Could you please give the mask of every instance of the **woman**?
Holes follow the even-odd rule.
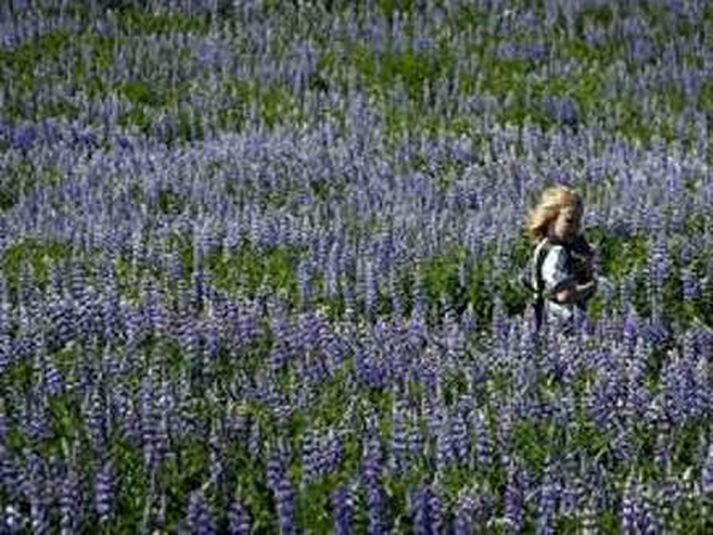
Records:
[[[537,291],[536,311],[537,329],[544,322],[556,324],[563,331],[570,331],[573,326],[576,310],[585,311],[587,302],[597,291],[597,282],[593,272],[593,251],[580,232],[583,204],[581,197],[574,191],[564,186],[553,186],[544,191],[538,204],[528,215],[527,230],[537,245],[534,254],[532,285]]]

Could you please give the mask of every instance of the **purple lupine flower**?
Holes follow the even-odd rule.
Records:
[[[57,369],[49,355],[48,356],[44,350],[40,356],[42,362],[41,363],[43,378],[43,382],[47,390],[48,396],[53,396],[61,393],[64,388],[64,381],[63,377]]]
[[[708,447],[706,458],[704,461],[701,473],[701,487],[703,494],[707,496],[709,499],[713,499],[713,443],[710,443]]]
[[[461,465],[466,465],[470,457],[469,453],[471,449],[470,439],[464,418],[460,413],[456,413],[452,418],[450,427],[451,435],[451,440],[456,457]]]
[[[403,475],[408,469],[409,464],[407,455],[408,449],[408,432],[406,407],[406,402],[398,398],[394,403],[392,414],[393,421],[392,426],[392,436],[390,452],[389,466],[392,473],[396,475]]]
[[[666,418],[662,418],[659,423],[654,450],[654,460],[660,469],[662,473],[668,473],[671,463],[671,447],[670,426]]]
[[[46,468],[43,461],[37,454],[29,453],[27,457],[27,468],[28,476],[26,479],[27,493],[30,504],[30,520],[32,533],[36,533],[41,534],[50,533],[49,520],[48,502],[45,490],[46,472]]]
[[[355,511],[355,498],[352,489],[346,484],[340,484],[333,493],[331,499],[333,514],[333,526],[334,532],[338,535],[349,535],[354,532],[353,526]]]
[[[475,493],[470,489],[466,488],[461,491],[458,499],[458,503],[456,508],[453,528],[454,530],[454,535],[468,535],[476,531],[476,502]]]
[[[388,288],[388,295],[391,303],[392,313],[395,318],[403,318],[405,314],[405,310],[403,290],[399,285],[394,269],[389,271]]]
[[[101,525],[106,524],[111,518],[113,514],[115,495],[115,489],[113,469],[111,461],[105,461],[96,475],[94,488],[95,492],[95,501],[96,511]]]
[[[88,433],[95,451],[104,451],[109,432],[108,428],[106,400],[100,385],[94,388],[85,410],[86,414],[85,418]]]
[[[209,463],[210,482],[217,488],[221,488],[221,484],[223,480],[224,469],[222,460],[224,448],[220,422],[211,426],[210,434],[208,440],[210,465]],[[166,442],[168,444],[168,436],[165,436]]]
[[[336,432],[331,428],[327,436],[326,461],[322,471],[323,474],[330,474],[336,471],[344,460],[345,453],[344,432],[340,430]]]
[[[284,465],[285,459],[285,454],[279,452],[272,455],[267,463],[267,481],[274,497],[278,521],[279,530],[281,534],[290,534],[295,533],[296,528],[295,509],[294,490],[287,473]]]
[[[202,535],[211,535],[216,532],[215,526],[211,514],[210,509],[202,490],[199,489],[191,493],[188,506],[186,524],[188,529],[191,534]]]
[[[48,401],[44,398],[39,399],[31,399],[28,404],[29,415],[21,420],[25,432],[30,439],[34,441],[39,442],[52,438],[51,419],[49,412]]]
[[[499,411],[499,424],[496,437],[498,449],[502,458],[505,459],[509,454],[511,450],[512,417],[512,405],[508,403],[506,404],[502,404]]]
[[[262,450],[263,438],[262,428],[259,421],[256,419],[251,422],[247,445],[248,452],[252,457],[257,458],[259,457]]]
[[[560,486],[554,475],[551,463],[548,463],[544,474],[542,483],[540,488],[540,492],[538,508],[537,533],[542,534],[550,534],[555,533],[554,519],[558,506],[560,498]]]
[[[599,532],[597,522],[598,515],[597,514],[595,500],[593,496],[586,500],[586,501],[582,509],[578,512],[578,516],[583,534],[594,535]]]
[[[2,516],[2,523],[0,523],[0,531],[9,535],[14,535],[28,532],[27,531],[27,520],[20,511],[19,508],[11,504],[7,504],[0,513]]]
[[[517,468],[511,463],[508,468],[508,477],[504,493],[504,521],[509,531],[518,532],[522,530],[524,523],[524,493],[521,484]]]
[[[368,521],[367,532],[370,535],[375,535],[383,533],[389,530],[387,515],[387,505],[385,493],[382,485],[380,481],[375,480],[366,482],[366,504]]]
[[[367,533],[376,535],[388,529],[387,518],[387,506],[382,484],[382,455],[378,429],[376,425],[375,418],[373,415],[367,418],[367,426],[364,458],[362,462],[362,478],[366,491],[366,501],[368,521]]]
[[[365,313],[369,318],[373,317],[376,311],[376,307],[378,298],[378,291],[379,293],[377,278],[373,262],[369,259],[365,260],[364,275],[364,284],[365,288],[364,292],[365,304]]]
[[[474,430],[476,439],[475,448],[477,466],[481,469],[484,469],[490,466],[491,462],[491,449],[486,420],[482,410],[478,410],[474,415],[472,419],[472,426]]]
[[[228,535],[250,535],[252,527],[252,522],[250,514],[248,510],[241,502],[242,501],[236,499],[231,504],[227,514],[228,518]]]
[[[639,526],[641,515],[641,509],[639,485],[632,476],[629,476],[623,493],[620,517],[620,523],[622,532],[627,533],[637,532]]]
[[[701,290],[700,283],[696,277],[695,273],[690,269],[684,268],[681,273],[682,288],[684,301],[688,302],[694,300],[700,296]]]
[[[630,308],[625,317],[622,329],[622,336],[624,345],[629,355],[633,353],[638,337],[638,331],[637,318],[633,310]]]
[[[426,443],[420,427],[412,422],[407,431],[407,444],[409,454],[415,459],[420,459],[424,454],[424,450]]]
[[[579,475],[575,475],[570,481],[567,481],[562,491],[562,497],[560,510],[563,515],[568,516],[575,516],[580,509],[584,499],[585,491],[583,479]]]
[[[279,522],[280,534],[287,534],[295,533],[296,529],[295,509],[294,498],[294,491],[291,483],[285,473],[278,480],[275,486],[274,491]]]
[[[433,534],[441,533],[444,527],[442,505],[440,498],[436,492],[428,485],[416,488],[408,493],[408,508],[412,521],[412,526],[414,534]]]
[[[645,490],[641,505],[641,516],[639,524],[639,529],[641,533],[648,534],[654,534],[663,532],[663,523],[657,512],[658,508],[654,501],[655,497],[650,487],[647,486]]]
[[[310,484],[316,481],[320,472],[318,464],[318,460],[320,455],[321,443],[317,430],[313,429],[309,429],[304,433],[303,438],[301,459],[303,471],[303,480],[305,484]]]
[[[3,441],[0,441],[0,487],[7,495],[11,499],[19,497],[20,491],[20,483],[22,475],[21,470],[16,466],[14,458],[6,448]]]
[[[158,419],[156,414],[154,394],[154,385],[152,368],[149,368],[148,372],[142,383],[140,393],[140,402],[141,432],[144,455],[145,466],[151,469],[155,468],[155,458],[154,449],[156,444],[156,440]]]
[[[300,302],[303,309],[306,310],[313,297],[313,289],[312,285],[313,277],[313,269],[311,264],[307,258],[302,258],[299,263],[297,276]]]
[[[441,417],[441,422],[436,431],[436,449],[435,453],[436,459],[436,469],[440,471],[448,469],[454,462],[456,458],[456,455],[450,431],[449,420],[450,420],[446,414]]]
[[[78,530],[81,519],[81,496],[80,483],[77,475],[70,465],[66,470],[61,479],[61,485],[59,485],[59,493],[60,527],[63,532],[73,533]]]

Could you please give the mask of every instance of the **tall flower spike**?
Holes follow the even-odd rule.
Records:
[[[252,525],[250,514],[246,507],[242,504],[240,500],[237,499],[232,502],[229,510],[227,514],[228,518],[228,535],[248,535],[251,533]]]
[[[187,513],[186,524],[191,533],[198,535],[212,535],[217,532],[210,512],[209,506],[205,499],[202,490],[195,490],[190,496]]]
[[[355,499],[352,489],[346,484],[340,484],[332,495],[331,499],[333,514],[333,528],[336,535],[349,535],[354,532]]]
[[[713,442],[710,442],[708,448],[707,454],[703,464],[701,475],[701,488],[704,495],[713,500]]]
[[[95,499],[96,511],[101,525],[106,524],[112,516],[115,496],[114,495],[115,489],[113,471],[112,465],[110,461],[105,461],[97,473],[95,480]]]

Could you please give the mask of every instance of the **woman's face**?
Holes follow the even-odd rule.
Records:
[[[552,223],[550,227],[550,232],[553,237],[560,241],[567,242],[571,240],[578,235],[581,221],[581,211],[576,207],[564,207],[559,212],[557,217]]]

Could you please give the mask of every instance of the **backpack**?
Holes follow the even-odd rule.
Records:
[[[545,237],[536,248],[528,262],[520,273],[518,278],[521,284],[534,298],[533,305],[535,313],[535,319],[536,329],[540,330],[544,315],[544,304],[545,300],[544,291],[544,281],[542,277],[542,266],[547,255],[554,245]]]

